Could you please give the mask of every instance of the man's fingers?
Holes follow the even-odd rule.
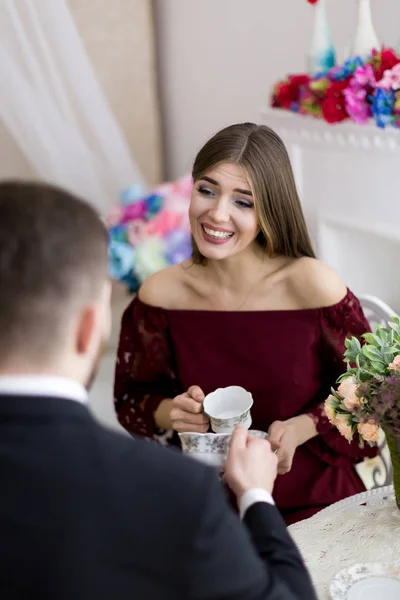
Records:
[[[232,433],[230,443],[230,447],[235,451],[241,449],[246,448],[247,444],[248,434],[249,436],[247,429],[241,425],[238,425]]]
[[[187,393],[188,393],[190,397],[191,397],[198,402],[203,402],[205,396],[203,392],[199,386],[194,385],[190,387]]]

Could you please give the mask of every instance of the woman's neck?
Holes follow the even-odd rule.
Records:
[[[208,261],[206,266],[210,278],[217,287],[224,290],[229,293],[236,294],[244,293],[251,288],[258,285],[263,279],[281,269],[290,260],[286,257],[270,257],[260,248],[255,248],[220,261]]]

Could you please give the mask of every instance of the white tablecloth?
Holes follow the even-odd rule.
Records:
[[[330,600],[329,588],[332,578],[340,571],[357,563],[374,562],[394,562],[400,560],[400,512],[392,496],[387,500],[385,505],[376,507],[357,506],[349,507],[344,511],[336,513],[318,515],[290,526],[289,531],[300,549],[313,579],[319,600]]]

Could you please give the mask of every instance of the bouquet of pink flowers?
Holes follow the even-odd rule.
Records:
[[[337,390],[332,389],[332,393],[325,402],[325,411],[330,422],[336,426],[344,437],[351,441],[355,433],[359,434],[361,442],[373,444],[378,441],[379,427],[391,431],[395,436],[400,435],[400,318],[392,317],[389,323],[389,329],[379,325],[375,333],[366,333],[362,336],[365,342],[362,346],[358,339],[354,337],[346,340],[345,362],[347,363],[347,370],[338,380],[339,385]]]
[[[350,443],[357,433],[361,444],[367,443],[373,445],[377,443],[380,427],[384,431],[391,454],[393,469],[393,480],[397,502],[400,509],[400,319],[392,316],[387,328],[379,325],[375,333],[366,333],[362,336],[365,342],[363,346],[355,336],[346,340],[344,357],[347,364],[347,370],[338,380],[339,385],[325,401],[325,412],[329,420]]]

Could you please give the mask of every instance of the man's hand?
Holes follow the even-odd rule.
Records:
[[[256,488],[261,488],[272,494],[274,484],[277,474],[277,456],[273,453],[269,441],[253,437],[243,426],[238,426],[233,432],[227,459],[224,469],[224,480],[236,495],[238,499],[248,490]]]

